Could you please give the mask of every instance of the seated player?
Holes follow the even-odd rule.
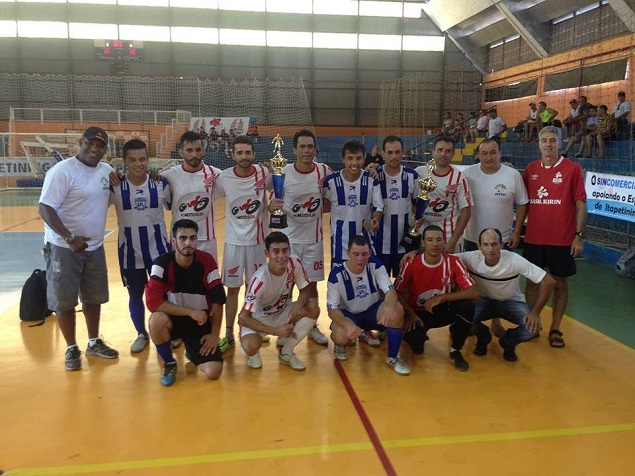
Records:
[[[152,313],[149,320],[150,336],[157,347],[157,352],[164,362],[164,371],[160,383],[166,387],[174,384],[177,371],[177,365],[172,352],[171,339],[182,338],[185,345],[187,358],[195,364],[210,379],[215,380],[219,378],[222,372],[223,362],[222,355],[218,346],[219,336],[226,297],[217,265],[211,254],[196,249],[198,242],[198,224],[190,219],[176,220],[172,227],[172,251],[158,257],[152,267],[150,280],[146,287],[146,305]]]
[[[340,360],[347,360],[346,344],[350,341],[358,338],[364,331],[377,330],[387,331],[388,349],[386,362],[400,375],[410,375],[410,369],[399,354],[403,331],[403,309],[384,265],[375,257],[371,257],[370,243],[366,237],[358,235],[351,238],[347,250],[348,260],[333,267],[329,276],[327,292],[327,304],[329,316],[332,320],[331,329],[331,338],[335,345],[335,359]]]
[[[247,356],[247,365],[254,370],[263,366],[259,350],[263,343],[263,335],[273,334],[287,339],[279,351],[279,359],[281,363],[288,365],[295,370],[305,370],[306,366],[292,351],[308,334],[314,326],[319,313],[317,303],[310,301],[309,280],[302,261],[291,253],[288,237],[283,232],[272,232],[265,238],[265,255],[267,259],[266,265],[262,266],[253,274],[247,287],[244,305],[238,316],[239,321],[241,345]],[[300,289],[297,301],[292,301],[292,291],[295,284]]]

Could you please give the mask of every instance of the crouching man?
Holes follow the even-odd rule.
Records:
[[[211,254],[196,249],[198,244],[198,224],[190,219],[182,219],[175,222],[172,227],[172,251],[158,257],[153,263],[150,280],[146,287],[146,306],[152,312],[149,323],[150,336],[156,346],[158,354],[164,362],[164,371],[160,383],[165,386],[170,386],[176,381],[177,365],[172,352],[171,340],[181,338],[185,344],[186,357],[196,365],[209,379],[216,380],[222,374],[223,360],[218,344],[224,306],[226,297],[217,265]]]

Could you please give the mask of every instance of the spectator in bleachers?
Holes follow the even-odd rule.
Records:
[[[621,91],[618,94],[618,100],[614,106],[612,114],[616,122],[617,133],[620,137],[625,139],[630,137],[630,132],[629,128],[631,116],[631,111],[632,107],[630,102],[626,100],[626,96],[625,92]]]
[[[538,103],[538,116],[539,120],[538,125],[538,132],[545,126],[554,125],[554,119],[558,116],[558,111],[547,107],[547,103],[543,101]]]
[[[591,155],[592,147],[591,142],[594,138],[598,145],[598,154],[597,158],[601,159],[605,158],[605,143],[615,139],[615,134],[617,129],[614,117],[610,114],[608,114],[608,109],[606,105],[600,105],[598,108],[598,113],[599,117],[598,121],[598,125],[595,133],[588,134],[586,140],[586,148],[589,155]]]
[[[571,138],[563,154],[564,157],[567,157],[568,153],[578,141],[580,144],[578,152],[575,156],[579,157],[591,155],[591,151],[586,152],[587,146],[586,137],[595,133],[598,123],[597,107],[591,105],[587,112],[588,116],[585,125],[579,129],[575,136]]]
[[[215,127],[212,125],[210,129],[209,136],[209,143],[211,150],[215,150],[218,149],[219,135]]]
[[[477,113],[472,113],[470,119],[469,119],[464,138],[465,143],[472,142],[472,143],[476,142],[476,138],[478,134],[477,124],[478,120]]]
[[[574,124],[577,123],[577,119],[579,114],[579,104],[577,99],[574,98],[569,101],[570,106],[570,110],[568,115],[563,121],[563,142],[568,141],[569,137],[575,135]]]
[[[489,113],[490,119],[488,124],[488,128],[489,132],[488,138],[493,139],[500,139],[502,134],[507,131],[507,126],[504,119],[498,115],[496,109],[492,109]]]
[[[444,135],[448,135],[452,136],[455,125],[455,122],[453,117],[452,116],[451,112],[446,112],[443,120],[441,133]]]
[[[452,135],[455,141],[456,142],[460,141],[464,134],[465,123],[464,114],[460,112],[456,114],[454,121],[454,127],[452,131]]]
[[[479,112],[479,116],[477,122],[477,129],[479,137],[486,137],[488,132],[489,115],[482,108]]]
[[[524,128],[525,136],[524,141],[527,142],[531,141],[537,133],[538,115],[538,110],[537,106],[535,102],[530,102],[529,105],[530,109],[529,113],[524,121]]]

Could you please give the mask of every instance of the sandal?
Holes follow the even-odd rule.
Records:
[[[565,347],[565,342],[563,338],[563,333],[558,330],[554,329],[549,331],[549,343],[551,347],[556,348],[561,348]]]

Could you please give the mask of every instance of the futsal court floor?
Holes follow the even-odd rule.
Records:
[[[0,470],[11,476],[74,474],[103,475],[201,475],[218,474],[339,475],[635,475],[635,298],[635,281],[618,278],[610,268],[580,259],[579,273],[572,281],[569,313],[563,324],[566,348],[550,349],[546,335],[518,347],[519,362],[502,361],[502,351],[494,341],[486,357],[474,357],[472,336],[463,351],[471,366],[469,372],[456,372],[449,360],[448,328],[431,331],[424,356],[413,356],[405,345],[401,351],[412,370],[411,376],[398,376],[385,363],[385,347],[371,348],[362,343],[349,348],[349,361],[334,362],[331,342],[327,349],[310,341],[301,343],[296,351],[308,368],[300,373],[278,363],[275,339],[262,347],[263,369],[250,370],[241,349],[229,350],[221,380],[208,382],[185,357],[182,348],[176,351],[179,369],[175,386],[166,389],[159,384],[162,366],[153,347],[132,356],[128,347],[136,336],[127,311],[127,294],[120,281],[116,253],[116,219],[111,208],[106,239],[111,299],[103,308],[101,333],[122,355],[113,361],[83,356],[83,370],[66,372],[63,363],[65,344],[53,316],[38,328],[18,320],[19,288],[33,268],[45,266],[40,253],[43,225],[37,213],[38,192],[1,191],[0,202]],[[329,334],[325,300],[325,282],[319,283],[321,305],[320,327]],[[82,349],[86,340],[86,327],[79,313],[77,335]],[[220,213],[217,223],[222,244],[224,216]],[[548,308],[543,314],[545,326],[551,321]]]

